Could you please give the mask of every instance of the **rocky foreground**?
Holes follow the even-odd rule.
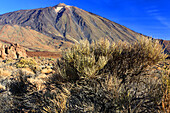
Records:
[[[74,46],[66,52],[63,55],[60,59],[40,57],[24,57],[19,54],[19,58],[17,58],[17,54],[12,54],[6,51],[5,59],[0,58],[0,112],[17,113],[23,113],[27,112],[32,113],[39,113],[74,112],[72,113],[78,112],[82,113],[87,112],[108,112],[106,113],[115,112],[120,112],[124,113],[131,112],[169,112],[169,104],[170,100],[169,93],[170,61],[164,58],[167,56],[162,52],[159,42],[154,42],[151,40],[141,40],[141,42],[135,43],[133,46],[126,43],[119,43],[119,45],[113,44],[111,45],[108,40],[102,41],[94,45],[91,44],[86,40],[77,45]],[[16,48],[21,48],[16,43],[15,45],[5,46],[6,50],[16,50],[12,53],[17,53]],[[8,57],[13,55],[14,59],[13,59]]]

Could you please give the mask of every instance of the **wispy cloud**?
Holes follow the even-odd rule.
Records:
[[[170,28],[170,22],[168,22],[167,18],[160,16],[156,16],[156,19],[160,21],[161,23],[169,28]]]
[[[160,15],[159,10],[155,9],[150,9],[146,11],[148,12],[146,13],[150,13],[148,14],[155,16]]]
[[[170,28],[170,23],[167,18],[161,15],[161,11],[155,6],[150,6],[152,7],[146,8],[147,13],[152,16],[162,24],[167,27]]]
[[[156,16],[160,15],[160,13],[158,9],[157,10],[156,6],[152,6],[148,8],[146,8],[147,13],[152,16]]]

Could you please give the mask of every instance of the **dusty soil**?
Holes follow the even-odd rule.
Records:
[[[27,51],[28,58],[29,57],[44,57],[53,58],[57,58],[61,57],[61,53],[59,52],[52,52],[44,51],[40,52],[42,51],[37,52]]]

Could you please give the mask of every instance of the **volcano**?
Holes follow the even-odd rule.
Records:
[[[97,15],[74,6],[70,6],[63,3],[57,5],[52,7],[41,8],[28,10],[21,10],[0,15],[0,38],[1,40],[15,43],[19,43],[21,45],[26,45],[26,47],[35,50],[49,50],[53,51],[58,50],[62,48],[66,48],[70,45],[78,42],[82,39],[88,39],[89,41],[96,40],[102,38],[106,38],[111,41],[115,41],[116,42],[120,40],[123,41],[132,42],[142,35],[124,26],[119,24]]]

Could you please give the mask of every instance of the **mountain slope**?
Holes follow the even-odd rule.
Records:
[[[12,12],[6,14],[0,15],[0,25],[4,25],[6,24],[13,25],[17,24],[17,25],[25,27],[30,26],[30,28],[46,35],[53,38],[54,39],[66,40],[68,41],[75,42],[81,39],[87,38],[90,41],[95,39],[96,40],[102,37],[107,38],[110,40],[116,41],[121,40],[125,40],[129,42],[134,41],[139,34],[123,26],[111,21],[94,14],[88,12],[73,6],[68,6],[64,4],[58,4],[57,6],[44,8],[28,10],[23,10]]]
[[[52,38],[45,35],[29,28],[25,28],[17,25],[7,25],[7,24],[3,26],[0,25],[0,42],[7,43],[17,43],[21,45],[30,50],[34,50],[49,51],[55,51],[61,49],[60,47],[62,44],[64,48],[65,43],[69,45],[66,41],[64,44],[64,42],[60,40],[53,40]]]

